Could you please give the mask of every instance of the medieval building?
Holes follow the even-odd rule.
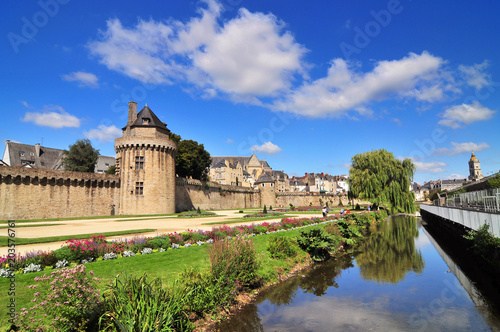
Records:
[[[123,136],[115,140],[116,162],[116,173],[120,178],[120,192],[118,196],[118,208],[119,214],[152,214],[175,213],[175,156],[177,149],[177,144],[170,137],[170,133],[165,124],[159,119],[147,105],[137,114],[137,102],[129,102],[128,123],[123,129]]]

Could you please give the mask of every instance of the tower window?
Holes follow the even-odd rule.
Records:
[[[150,119],[148,118],[142,118],[142,122],[143,126],[145,123],[146,125],[150,123]]]
[[[135,170],[144,169],[144,156],[136,156],[135,159]]]
[[[144,183],[142,182],[136,182],[135,193],[137,195],[143,195],[143,189]]]

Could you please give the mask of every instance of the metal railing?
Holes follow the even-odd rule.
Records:
[[[434,201],[434,205],[443,206],[463,208],[476,210],[490,212],[500,212],[500,187],[495,189],[485,189],[485,190],[456,194],[446,199],[441,198]]]

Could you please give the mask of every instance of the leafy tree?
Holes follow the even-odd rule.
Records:
[[[204,148],[203,144],[198,144],[198,142],[191,140],[182,140],[181,136],[171,133],[170,138],[178,143],[178,149],[176,157],[176,174],[182,177],[193,177],[191,178],[204,181],[208,180],[208,170],[212,161],[210,154]]]
[[[112,165],[104,172],[107,174],[114,174],[112,175],[116,174],[116,165]]]
[[[349,186],[352,197],[369,200],[376,205],[383,203],[390,203],[392,207],[393,212],[398,211],[409,213],[414,212],[414,195],[409,189],[416,167],[408,157],[402,161],[395,158],[393,154],[383,149],[374,151],[368,152],[355,155],[352,159],[352,165],[350,172]]]
[[[89,139],[84,139],[82,140],[77,140],[74,144],[69,146],[69,150],[64,150],[63,155],[62,164],[65,170],[69,171],[88,172],[94,172],[95,166],[100,155],[99,150],[93,148]]]

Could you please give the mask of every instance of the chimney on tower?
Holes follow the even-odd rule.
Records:
[[[130,101],[128,105],[128,126],[130,126],[137,118],[137,103],[133,101]]]
[[[39,158],[40,156],[40,143],[36,143],[35,146],[35,156]]]

